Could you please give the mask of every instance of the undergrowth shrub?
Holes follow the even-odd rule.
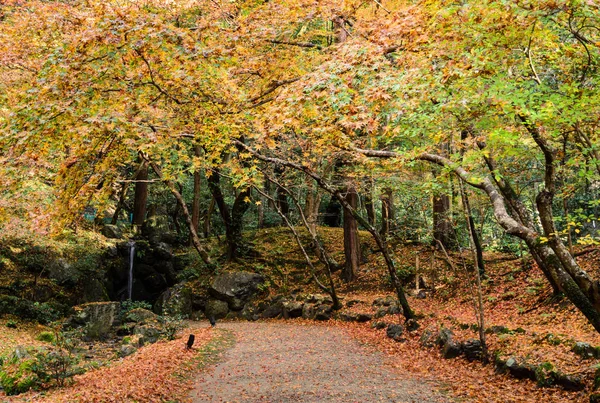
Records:
[[[60,387],[65,385],[76,375],[82,373],[83,369],[77,366],[79,359],[74,353],[75,344],[62,333],[57,331],[55,333],[43,332],[52,335],[54,347],[48,348],[44,347],[38,348],[32,348],[26,351],[15,352],[7,358],[0,360],[0,384],[7,395],[15,395],[27,392],[31,389],[38,390],[55,386]]]

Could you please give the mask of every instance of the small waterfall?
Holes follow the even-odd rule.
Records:
[[[135,251],[135,241],[129,241],[128,245],[129,247],[129,263],[128,284],[128,299],[132,301],[133,283],[133,270]]]

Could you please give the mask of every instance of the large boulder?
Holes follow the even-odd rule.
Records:
[[[284,307],[283,302],[279,301],[277,301],[267,307],[261,314],[262,318],[268,319],[273,318],[277,318],[283,314],[283,311]]]
[[[84,336],[91,339],[97,339],[104,338],[110,332],[120,309],[120,304],[117,302],[97,302],[80,305],[74,308],[76,312],[71,318],[69,322],[71,325],[84,327]]]
[[[259,286],[264,283],[264,278],[261,274],[246,272],[226,272],[217,276],[214,280],[209,289],[210,295],[219,300],[227,302],[232,309],[240,310],[252,297],[259,289]]]
[[[192,313],[192,290],[185,284],[179,284],[168,289],[160,295],[154,306],[154,311],[158,314],[177,317],[182,317],[189,318]]]

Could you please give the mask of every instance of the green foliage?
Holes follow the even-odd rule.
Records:
[[[20,359],[15,355],[14,355],[3,361],[2,366],[0,369],[0,384],[7,395],[15,395],[26,392],[31,389],[41,386],[41,381],[33,369],[36,363],[35,359],[31,357]]]
[[[182,317],[178,316],[163,316],[162,319],[163,326],[162,335],[168,340],[174,340],[177,333],[181,330],[185,328],[185,322]]]
[[[8,328],[16,329],[17,327],[17,322],[13,320],[8,320],[5,325],[6,325],[7,329]]]
[[[555,380],[556,373],[554,370],[554,366],[549,362],[543,362],[536,367],[535,374],[536,379],[538,386],[543,387],[548,387],[553,385]]]
[[[4,295],[0,295],[0,315],[5,314],[14,315],[24,319],[34,320],[42,324],[47,324],[57,320],[65,315],[69,311],[69,307],[58,303],[48,302],[44,303],[34,302],[24,299],[12,296]]]
[[[55,341],[55,336],[53,332],[47,331],[42,331],[44,332],[40,332],[36,337],[36,340],[50,343],[54,343]]]
[[[152,304],[146,301],[139,301],[123,300],[125,301],[121,301],[121,311],[122,315],[126,314],[130,311],[136,309],[143,309],[152,310]]]

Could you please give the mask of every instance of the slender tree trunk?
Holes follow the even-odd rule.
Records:
[[[447,250],[451,250],[455,249],[456,244],[454,240],[451,221],[449,216],[450,206],[450,197],[446,194],[440,194],[433,197],[433,237],[436,243],[439,241]]]
[[[368,185],[366,190],[364,194],[364,204],[368,221],[370,225],[374,227],[376,226],[375,219],[375,206],[373,200],[373,189],[374,187],[373,178],[369,178]]]
[[[485,333],[485,319],[481,283],[482,260],[483,258],[480,252],[480,246],[477,248],[478,241],[476,241],[477,237],[472,216],[469,202],[463,183],[459,180],[459,188],[461,196],[465,218],[469,235],[470,245],[470,249],[475,263],[476,297],[476,305],[475,309],[477,317],[479,336],[482,348],[482,359],[484,363],[488,363],[488,351]]]
[[[145,219],[146,211],[146,207],[148,195],[148,169],[145,164],[140,170],[137,175],[135,179],[137,181],[135,185],[135,193],[134,200],[133,217],[132,224],[140,229]]]
[[[214,212],[215,206],[215,201],[214,196],[211,200],[211,201],[207,210],[206,217],[205,215],[203,226],[204,237],[207,238],[210,236],[211,228],[211,222],[212,216]]]
[[[244,200],[250,196],[251,188],[246,188],[237,194],[231,210],[226,203],[220,185],[220,175],[219,171],[214,169],[208,181],[214,199],[224,223],[226,235],[227,247],[227,260],[232,261],[238,258],[242,252],[243,242],[242,232],[243,222],[243,216],[250,204]]]
[[[342,273],[342,278],[347,282],[351,282],[355,280],[357,276],[360,263],[360,243],[358,233],[358,227],[357,222],[349,208],[344,208],[344,250],[346,261]],[[347,186],[345,193],[345,198],[346,202],[352,209],[356,210],[358,202],[358,195],[355,188],[352,186]]]
[[[381,197],[382,207],[382,226],[380,232],[382,236],[390,236],[392,231],[394,230],[395,220],[394,202],[392,189],[386,188],[383,193]]]
[[[117,224],[120,213],[122,210],[125,204],[125,200],[128,188],[129,188],[129,182],[125,182],[122,186],[120,193],[119,200],[116,206],[115,211],[111,220],[111,224],[113,225]]]
[[[194,173],[193,194],[192,211],[192,223],[197,233],[199,228],[200,214],[201,185],[201,178],[200,171],[196,170]],[[201,157],[201,147],[195,145],[194,149],[194,153],[196,157]],[[191,235],[190,234],[189,243],[191,246],[193,242]]]

